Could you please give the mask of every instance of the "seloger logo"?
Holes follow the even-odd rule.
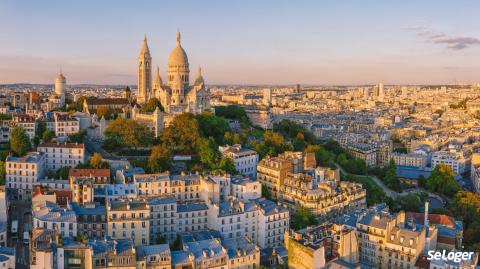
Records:
[[[435,251],[428,251],[428,255],[427,260],[440,260],[449,261],[453,260],[455,262],[459,262],[463,260],[472,260],[473,258],[474,252],[448,252],[447,254],[446,250],[441,251],[443,252]]]

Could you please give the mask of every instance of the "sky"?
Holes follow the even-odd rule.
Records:
[[[199,65],[207,84],[290,84],[343,85],[373,84],[381,82],[385,84],[429,84],[480,83],[480,1],[405,0],[401,1],[368,0],[296,1],[269,0],[217,1],[202,0],[182,1],[101,1],[1,0],[0,5],[0,83],[53,83],[56,73],[60,70],[66,75],[68,84],[88,83],[105,84],[136,84],[137,60],[144,34],[147,34],[153,65],[159,65],[161,76],[165,76],[168,56],[175,45],[175,33],[179,29],[182,35],[182,45],[188,54],[192,80]]]

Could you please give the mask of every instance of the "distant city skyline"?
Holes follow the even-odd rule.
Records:
[[[52,83],[60,70],[66,75],[68,84],[136,84],[137,68],[136,64],[144,33],[148,37],[153,65],[159,66],[162,77],[166,74],[167,57],[175,45],[175,31],[182,31],[182,45],[188,53],[191,70],[195,71],[200,64],[207,84],[274,84],[352,85],[381,83],[388,84],[443,84],[480,82],[480,21],[476,13],[480,8],[480,3],[468,1],[303,1],[251,1],[231,2],[209,1],[153,2],[85,1],[66,4],[60,1],[0,1],[0,23],[4,26],[0,38],[0,84],[13,83]]]

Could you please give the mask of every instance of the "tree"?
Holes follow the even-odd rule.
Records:
[[[193,154],[195,151],[196,144],[199,137],[199,128],[198,123],[193,114],[189,113],[184,113],[175,117],[168,127],[164,128],[161,134],[161,140],[163,143],[171,152],[181,154]]]
[[[182,250],[183,246],[182,245],[182,241],[180,235],[177,234],[175,241],[173,242],[170,248],[172,249],[170,250]]]
[[[68,140],[73,143],[83,143],[87,132],[85,129],[81,129],[79,132],[72,134],[68,136]]]
[[[328,151],[323,147],[319,145],[308,145],[306,149],[305,150],[309,152],[314,152],[315,154],[316,162],[317,166],[331,166],[334,157],[333,154]]]
[[[197,141],[196,150],[200,158],[200,162],[205,165],[208,166],[212,166],[216,160],[220,157],[220,154],[216,148],[215,142],[214,141],[212,137],[208,138],[206,138],[200,137]]]
[[[338,142],[332,139],[329,139],[324,145],[325,148],[329,151],[336,155],[338,155],[345,152],[345,151]]]
[[[228,106],[216,106],[215,109],[215,114],[220,117],[223,117],[229,119],[238,120],[240,123],[242,128],[246,128],[251,127],[251,123],[244,109],[244,108],[241,107],[237,105],[230,105]]]
[[[161,110],[159,111],[164,111],[164,109],[161,103],[158,99],[154,97],[149,99],[148,102],[143,105],[140,110],[141,113],[150,113],[155,111],[157,107]]]
[[[402,196],[395,199],[395,204],[399,206],[399,209],[403,210],[407,212],[418,212],[419,210],[422,206],[422,201],[419,196],[420,195],[414,194],[408,194],[403,196]]]
[[[114,139],[121,145],[134,148],[143,147],[150,145],[152,136],[150,130],[143,124],[134,120],[130,119],[117,118],[117,119],[111,122],[106,129],[105,132],[106,139]]]
[[[224,118],[218,117],[214,115],[210,112],[206,112],[201,114],[196,115],[195,117],[198,122],[200,135],[204,137],[212,137],[217,144],[224,144],[224,136],[226,132],[230,131],[228,123]]]
[[[318,224],[318,221],[312,213],[307,209],[303,207],[301,207],[297,209],[297,210],[294,217],[294,229],[297,230],[305,228],[309,226],[316,225]]]
[[[0,161],[0,186],[4,186],[5,185],[6,175],[6,168],[5,163],[4,161]]]
[[[224,144],[231,144],[229,145],[238,144],[245,144],[247,139],[246,135],[244,136],[241,135],[236,133],[237,134],[233,134],[229,131],[224,132],[224,136],[223,140]]]
[[[54,137],[55,137],[55,133],[54,132],[50,130],[47,130],[43,132],[42,137],[43,142],[51,142]]]
[[[69,174],[71,167],[65,166],[57,170],[57,177],[55,178],[64,179],[62,180],[67,180],[69,176]]]
[[[40,136],[43,135],[43,134],[46,130],[46,122],[43,120],[38,120],[37,122],[36,135]]]
[[[212,164],[210,168],[213,170],[211,171],[218,171],[230,174],[231,175],[237,174],[233,160],[225,157],[221,157],[219,161]]]
[[[262,197],[264,197],[264,198],[269,200],[274,201],[274,199],[270,191],[266,185],[264,184],[262,184],[262,190],[261,188],[262,193]]]
[[[98,153],[95,153],[90,157],[89,162],[90,166],[95,169],[98,169],[103,168],[103,160],[102,156]]]
[[[110,109],[107,107],[102,106],[97,109],[96,113],[99,119],[102,119],[100,118],[105,117],[107,119],[111,113]]]
[[[263,136],[263,141],[257,142],[250,142],[250,146],[259,153],[260,157],[262,158],[267,155],[275,156],[286,151],[291,149],[291,145],[287,144],[283,136],[279,134],[272,131],[266,131]]]
[[[304,151],[308,144],[304,139],[304,134],[302,133],[298,133],[296,137],[292,140],[293,149],[296,151]]]
[[[86,244],[88,241],[88,236],[87,236],[84,234],[80,234],[78,235],[73,239],[77,242],[81,242],[79,243]]]
[[[308,130],[302,125],[287,119],[284,119],[278,123],[275,123],[272,130],[281,134],[291,140],[298,140],[305,141],[305,143],[311,144],[315,144],[316,142],[316,138],[311,131]]]
[[[430,191],[434,192],[438,192],[446,195],[452,198],[461,188],[458,182],[454,179],[455,173],[450,166],[443,164],[438,164],[427,179],[425,183],[426,188]]]
[[[171,153],[168,149],[168,148],[163,145],[158,145],[154,147],[153,147],[150,155],[148,159],[148,167],[150,171],[150,172],[155,173],[162,172],[168,170],[170,167],[170,163]]]
[[[472,192],[464,191],[460,191],[456,193],[456,194],[452,202],[451,209],[451,213],[452,211],[457,219],[463,221],[464,228],[464,232],[463,236],[465,245],[467,250],[474,251],[480,250],[480,195]]]
[[[401,189],[400,182],[397,176],[396,169],[396,165],[393,159],[391,159],[388,165],[384,167],[385,171],[385,175],[384,180],[383,180],[388,187],[395,190],[399,190]]]
[[[25,132],[23,128],[19,126],[17,126],[13,128],[11,132],[10,143],[11,150],[13,151],[16,156],[24,156],[27,152],[31,150],[31,145],[30,140],[28,136]]]
[[[77,111],[81,111],[79,112],[83,111],[83,106],[84,102],[86,99],[86,97],[82,96],[78,98],[76,102],[71,106]]]

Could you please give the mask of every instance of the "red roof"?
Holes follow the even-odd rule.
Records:
[[[72,193],[71,191],[63,190],[55,190],[54,192],[56,195],[56,203],[62,206],[63,206],[67,205],[67,201],[71,201],[72,199]]]
[[[430,224],[438,224],[453,228],[455,227],[455,220],[454,218],[447,215],[441,214],[428,214],[428,219]],[[423,223],[424,219],[424,213],[408,212],[406,214],[406,218],[408,219],[412,217],[414,218],[416,223]]]
[[[71,169],[69,173],[70,177],[90,177],[88,176],[95,177],[110,177],[110,169]]]
[[[32,194],[32,198],[36,197],[38,195],[42,194],[42,192],[40,186],[35,186]]]
[[[415,268],[422,269],[429,269],[430,267],[430,262],[428,261],[426,256],[420,256],[416,262],[415,267]]]

